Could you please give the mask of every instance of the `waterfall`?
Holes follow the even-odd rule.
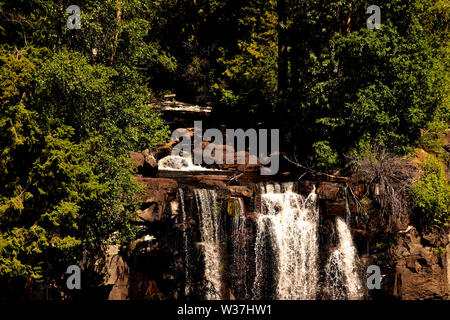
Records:
[[[198,165],[194,165],[190,156],[180,156],[170,155],[158,161],[158,170],[173,171],[214,171],[214,169],[209,169]]]
[[[331,299],[336,300],[342,300],[346,299],[351,300],[358,300],[363,298],[362,284],[357,271],[357,252],[353,242],[350,230],[346,222],[340,217],[336,217],[336,226],[338,237],[339,238],[337,247],[332,251],[325,267],[326,281],[326,289]]]
[[[341,262],[342,260],[340,251],[338,249],[334,249],[331,253],[328,259],[327,263],[325,267],[325,285],[326,297],[331,300],[346,300],[346,291],[345,287],[343,270],[341,267]]]
[[[246,220],[244,209],[244,203],[242,198],[233,198],[239,203],[239,215],[233,215],[232,220],[230,241],[231,239],[232,261],[231,269],[232,283],[232,287],[234,291],[235,298],[240,299],[248,299],[247,284],[247,243]]]
[[[198,210],[201,245],[204,261],[205,299],[228,299],[230,294],[232,299],[293,300],[311,300],[320,297],[335,300],[358,300],[364,297],[362,282],[358,274],[358,255],[352,239],[349,225],[346,221],[349,216],[335,218],[335,232],[333,237],[336,241],[324,266],[324,283],[323,290],[319,290],[319,215],[315,189],[306,197],[295,192],[295,185],[291,183],[260,184],[261,193],[254,200],[255,206],[261,211],[254,222],[255,229],[253,234],[251,227],[251,220],[247,221],[243,199],[237,198],[219,199],[216,190],[197,189],[193,191]],[[194,261],[190,255],[192,244],[190,240],[183,190],[179,189],[182,222],[184,226],[183,243],[185,254],[186,284],[185,295],[191,294],[192,276]],[[222,204],[227,204],[227,214],[221,215],[220,208]],[[254,245],[254,252],[249,250]]]
[[[221,263],[219,242],[220,240],[220,215],[216,212],[217,206],[217,193],[213,190],[199,189],[201,190],[194,190],[196,200],[199,211],[200,225],[200,230],[202,242],[205,265],[205,279],[207,282],[206,293],[206,297],[208,300],[221,298],[222,283],[221,274],[221,269],[223,266]]]
[[[183,230],[183,242],[185,257],[184,262],[185,260],[185,295],[186,297],[189,293],[191,281],[191,265],[190,248],[188,230],[188,225],[187,216],[185,208],[184,197],[184,192],[180,187],[178,190],[178,196],[180,204],[182,214]]]
[[[261,194],[261,213],[257,220],[257,232],[255,248],[256,260],[256,276],[253,290],[254,298],[259,299],[274,298],[284,300],[292,300],[296,299],[307,300],[316,298],[318,277],[318,212],[316,206],[316,195],[314,190],[306,199],[293,191],[293,184],[268,184],[261,190],[266,193]],[[271,290],[276,291],[271,294]]]

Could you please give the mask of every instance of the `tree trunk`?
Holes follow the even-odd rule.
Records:
[[[277,0],[278,24],[278,95],[281,101],[284,99],[287,89],[288,83],[287,79],[288,75],[288,66],[287,43],[287,33],[286,31],[287,19],[286,0]]]
[[[117,30],[114,36],[114,40],[111,57],[110,58],[110,63],[111,67],[113,65],[117,47],[119,34],[119,24],[117,27]],[[121,19],[122,10],[121,9],[121,2],[119,1],[117,1],[117,6],[116,19],[118,22],[119,23]]]

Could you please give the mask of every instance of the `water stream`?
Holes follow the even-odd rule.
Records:
[[[205,168],[199,165],[194,165],[190,156],[178,156],[170,155],[158,161],[158,170],[171,171],[182,171],[186,172],[205,171],[214,171],[214,169]]]
[[[190,251],[191,253],[191,247],[189,239],[188,228],[188,222],[187,217],[184,200],[184,194],[183,189],[179,188],[177,194],[180,204],[182,216],[183,230],[183,238],[184,254],[185,282],[185,296],[189,295],[191,280],[191,256]]]
[[[307,300],[316,298],[318,286],[318,213],[316,206],[316,195],[314,191],[306,198],[292,191],[292,184],[286,185],[276,184],[272,185],[266,185],[261,196],[261,213],[257,220],[257,232],[255,248],[256,260],[256,277],[253,290],[255,299],[270,298],[285,300]],[[273,274],[267,275],[267,271],[272,269]],[[276,292],[269,293],[273,288]]]
[[[260,184],[261,193],[254,198],[259,212],[255,219],[246,217],[245,206],[243,198],[219,198],[216,190],[198,189],[193,191],[198,213],[200,244],[204,265],[205,299],[251,299],[310,300],[321,298],[336,300],[355,300],[364,298],[362,283],[358,271],[358,255],[352,239],[350,228],[344,217],[335,217],[335,232],[332,238],[331,249],[325,248],[330,251],[323,270],[324,278],[319,280],[320,269],[319,256],[319,213],[315,189],[306,197],[294,192],[295,187],[293,183]],[[185,294],[189,294],[191,279],[196,263],[191,255],[193,242],[187,232],[188,218],[185,206],[183,189],[178,191],[184,228],[183,241],[185,256]],[[227,215],[220,207],[225,204],[229,206]]]
[[[247,276],[247,238],[246,219],[244,209],[244,203],[242,198],[233,198],[239,206],[239,214],[232,215],[231,224],[231,231],[230,235],[231,247],[231,285],[235,295],[235,298],[248,299]]]
[[[222,283],[221,270],[222,268],[219,243],[220,241],[221,223],[217,205],[217,194],[215,190],[198,189],[194,191],[195,196],[200,215],[200,229],[205,266],[205,279],[207,283],[206,292],[206,299],[221,299]]]
[[[356,249],[353,242],[350,230],[346,222],[340,217],[336,217],[335,221],[338,238],[338,245],[331,253],[328,259],[325,269],[326,280],[325,283],[328,294],[332,300],[358,300],[363,298],[362,284],[358,272],[358,258]]]

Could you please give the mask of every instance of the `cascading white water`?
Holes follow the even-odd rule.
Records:
[[[340,217],[336,217],[336,227],[339,240],[336,248],[332,251],[325,267],[326,281],[326,289],[331,299],[336,300],[358,300],[363,298],[363,293],[361,280],[358,275],[357,268],[357,252],[353,242],[350,230],[346,222]]]
[[[244,203],[242,198],[236,198],[240,210],[239,215],[234,215],[232,218],[231,234],[232,250],[232,260],[233,262],[231,267],[232,275],[232,287],[238,296],[234,298],[247,299],[248,295],[247,288],[247,255],[246,251],[247,245],[246,224],[246,219],[244,209]]]
[[[268,281],[277,281],[276,286],[272,285],[275,289],[274,297],[283,300],[290,300],[299,299],[304,300],[315,299],[317,294],[318,274],[318,213],[316,205],[316,195],[314,190],[306,199],[293,191],[293,184],[273,185],[265,185],[261,199],[261,214],[257,220],[257,234],[255,247],[256,259],[256,276],[253,291],[255,299],[267,297],[266,291],[272,287],[266,284],[267,278],[267,264],[274,264],[276,275]],[[275,257],[267,257],[268,252]]]
[[[344,280],[344,276],[343,271],[341,267],[341,260],[342,262],[341,252],[337,249],[333,249],[327,261],[325,268],[325,287],[326,297],[331,300],[346,300],[346,292]]]
[[[206,299],[220,299],[228,296],[224,278],[230,286],[232,298],[249,299],[309,300],[319,297],[319,245],[318,232],[319,216],[315,190],[306,198],[294,192],[294,183],[284,184],[268,184],[261,187],[262,192],[260,196],[261,211],[256,221],[255,258],[255,277],[252,290],[247,290],[248,272],[253,272],[248,267],[253,258],[247,255],[247,247],[252,245],[248,240],[243,198],[232,198],[228,205],[232,206],[233,215],[222,217],[219,212],[217,193],[213,190],[193,190],[198,208],[202,249],[205,265]],[[324,297],[335,300],[355,300],[364,298],[362,282],[358,275],[358,258],[349,227],[344,218],[336,217],[335,221],[337,241],[336,246],[332,251],[325,266]],[[186,278],[186,294],[188,294],[192,269],[187,230],[184,228],[184,239]],[[187,225],[187,218],[184,202],[183,190],[179,189],[179,194],[183,225]],[[224,242],[227,229],[229,233],[229,242]],[[224,273],[230,272],[229,277],[222,278]],[[239,203],[239,214],[235,211]]]
[[[188,224],[184,201],[184,191],[180,188],[178,190],[178,196],[180,204],[182,214],[183,228],[183,241],[185,257],[185,295],[189,295],[189,288],[191,281],[191,264],[190,249],[188,233]]]
[[[200,215],[200,229],[202,241],[205,265],[205,278],[207,282],[206,295],[206,299],[220,299],[221,297],[220,293],[222,288],[221,270],[221,263],[219,243],[220,239],[220,215],[216,213],[217,205],[217,193],[213,190],[199,189],[201,190],[194,190],[196,200]]]
[[[168,171],[214,171],[214,169],[209,169],[198,165],[194,165],[190,156],[185,157],[170,155],[158,161],[158,169]]]

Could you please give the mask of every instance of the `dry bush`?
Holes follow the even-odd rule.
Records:
[[[367,185],[366,194],[377,203],[383,215],[388,215],[389,219],[389,227],[402,221],[402,215],[410,215],[412,210],[410,194],[410,188],[412,183],[418,174],[418,169],[416,165],[408,160],[397,157],[385,151],[381,151],[359,159],[353,159],[354,167],[354,173],[351,179],[357,183],[363,183]]]

